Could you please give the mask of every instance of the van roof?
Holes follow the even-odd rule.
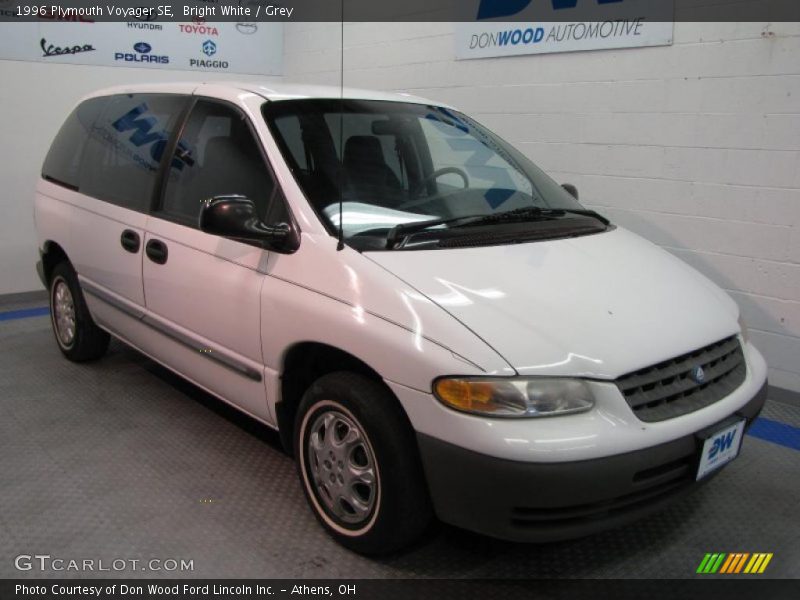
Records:
[[[124,93],[169,93],[192,94],[200,91],[205,87],[223,87],[255,93],[270,101],[279,101],[316,98],[323,99],[347,99],[378,100],[440,105],[442,104],[402,92],[387,92],[345,87],[286,83],[221,81],[205,82],[201,81],[187,82],[122,85],[98,90],[84,97],[84,99]]]

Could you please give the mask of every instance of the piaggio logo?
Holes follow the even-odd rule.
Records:
[[[224,60],[211,60],[190,58],[189,63],[190,67],[205,69],[229,69],[229,63]],[[206,56],[210,58],[216,54],[218,49],[216,43],[211,40],[206,40],[202,45],[202,51]]]
[[[763,574],[773,557],[773,553],[706,553],[696,571],[697,574]]]
[[[210,57],[217,53],[217,45],[211,40],[206,40],[202,45],[202,49],[203,53]]]
[[[478,11],[477,19],[480,20],[511,16],[521,12],[529,6],[533,0],[481,0]],[[550,0],[553,10],[573,9],[577,6],[578,0]],[[595,0],[599,4],[609,4],[621,2],[624,0]]]

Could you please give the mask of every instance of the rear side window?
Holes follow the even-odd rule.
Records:
[[[55,138],[46,157],[42,170],[42,177],[55,183],[75,189],[79,188],[79,181],[80,163],[84,148],[94,123],[102,112],[109,98],[105,97],[89,99],[80,104],[67,119]]]
[[[83,155],[80,177],[80,192],[132,210],[144,211],[149,207],[160,164],[170,137],[186,100],[182,95],[128,94],[110,97],[103,113],[95,122]]]

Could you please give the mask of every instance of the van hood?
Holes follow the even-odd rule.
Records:
[[[417,251],[370,252],[366,255],[448,312],[493,348],[521,375],[566,375],[610,379],[697,349],[738,332],[738,307],[719,287],[667,252],[625,229],[617,228],[607,232],[575,238],[501,246]],[[452,348],[468,357],[469,348]]]

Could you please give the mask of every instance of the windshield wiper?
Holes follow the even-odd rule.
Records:
[[[441,218],[423,221],[418,221],[396,225],[388,232],[387,236],[386,245],[387,249],[392,249],[403,239],[409,235],[429,228],[447,224],[464,223],[478,220],[484,217],[484,215],[471,215],[451,218]]]
[[[560,217],[569,214],[575,214],[595,218],[608,225],[609,221],[594,211],[585,209],[544,208],[532,206],[502,212],[483,216],[468,222],[455,225],[457,227],[500,223],[507,222],[516,222],[543,218]]]
[[[474,215],[451,218],[444,218],[400,224],[392,228],[387,235],[386,248],[391,249],[397,246],[399,242],[411,234],[441,225],[449,225],[453,228],[457,228],[478,225],[488,225],[506,222],[523,222],[529,220],[545,219],[573,214],[591,217],[601,221],[604,225],[608,225],[609,221],[594,211],[586,209],[576,209],[544,208],[531,206],[488,215]]]

